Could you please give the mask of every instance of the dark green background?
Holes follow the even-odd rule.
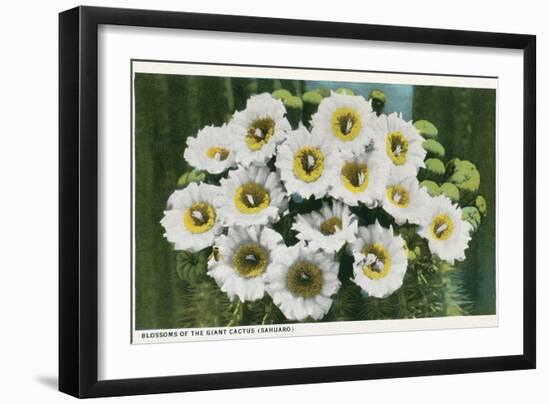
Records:
[[[283,87],[298,95],[321,84],[329,88],[348,87],[367,98],[372,88],[382,88],[388,96],[388,103],[384,112],[402,111],[405,119],[428,119],[439,128],[439,140],[446,148],[447,156],[470,160],[476,164],[481,174],[481,193],[487,198],[489,212],[470,244],[465,262],[459,264],[464,275],[467,291],[473,301],[472,314],[494,314],[495,310],[495,96],[495,90],[423,86],[387,85],[327,82],[323,83],[283,80],[241,79],[151,74],[136,74],[134,83],[135,111],[135,269],[136,329],[178,328],[178,318],[185,303],[185,284],[178,278],[175,268],[176,255],[171,244],[162,236],[164,231],[160,223],[168,196],[174,191],[178,178],[189,168],[183,158],[186,136],[194,136],[199,129],[206,125],[221,125],[235,109],[243,109],[249,95]]]

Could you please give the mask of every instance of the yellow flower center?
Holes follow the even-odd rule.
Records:
[[[250,150],[255,151],[260,150],[269,140],[273,135],[275,131],[275,121],[269,117],[264,117],[256,120],[249,126],[246,137],[246,141],[248,146]]]
[[[350,141],[355,139],[361,131],[362,125],[361,118],[358,112],[351,108],[347,107],[339,107],[333,114],[331,120],[331,124],[333,135],[343,141]]]
[[[259,244],[255,243],[248,243],[240,246],[232,257],[232,266],[235,271],[236,272],[243,277],[248,278],[253,278],[262,275],[267,268],[269,260],[269,255],[265,248]]]
[[[306,146],[299,149],[296,153],[294,158],[293,167],[296,176],[301,180],[308,183],[313,182],[320,178],[324,170],[324,156],[320,149],[312,146]]]
[[[211,147],[207,150],[206,154],[208,158],[213,159],[218,161],[222,161],[226,160],[230,153],[228,149],[221,147],[214,146],[216,147]]]
[[[359,193],[363,191],[367,188],[369,182],[368,173],[368,169],[367,164],[350,161],[345,162],[341,170],[341,177],[345,188],[354,193]]]
[[[334,234],[342,228],[342,220],[336,217],[332,217],[328,219],[327,219],[321,223],[320,228],[321,233],[325,235],[330,235]]]
[[[449,216],[445,214],[437,214],[433,219],[430,227],[432,235],[436,240],[440,240],[442,241],[448,239],[451,235],[454,229],[454,225],[453,222]]]
[[[391,269],[391,257],[387,249],[381,243],[376,243],[365,246],[362,250],[366,258],[365,266],[363,268],[364,275],[371,279],[376,280],[381,279],[387,276]]]
[[[408,145],[408,141],[402,133],[397,131],[388,133],[386,140],[386,148],[387,154],[391,160],[395,165],[402,165],[406,163],[407,159]]]
[[[292,294],[306,298],[313,297],[317,295],[321,292],[323,281],[322,273],[318,266],[308,261],[299,261],[290,266],[287,276],[287,287]]]
[[[234,201],[235,205],[239,212],[246,214],[254,214],[260,212],[269,206],[270,202],[270,196],[268,190],[261,185],[253,182],[249,182],[240,186],[235,192]]]
[[[198,202],[185,210],[183,216],[183,223],[190,233],[197,234],[203,233],[211,229],[214,225],[216,216],[214,208],[210,204],[202,202]]]
[[[400,208],[405,208],[409,205],[410,201],[410,195],[408,191],[403,186],[399,185],[394,185],[386,188],[386,195],[389,201],[396,206]]]

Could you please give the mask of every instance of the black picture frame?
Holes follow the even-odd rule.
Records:
[[[536,36],[527,35],[358,24],[159,11],[84,7],[78,7],[59,14],[59,260],[59,390],[80,398],[281,385],[359,380],[524,369],[533,369],[536,365],[536,129]],[[365,40],[514,49],[522,50],[524,63],[523,90],[523,158],[524,178],[523,201],[524,232],[523,247],[523,353],[519,355],[473,358],[290,369],[98,381],[98,83],[98,26],[102,24],[163,28],[169,28]]]

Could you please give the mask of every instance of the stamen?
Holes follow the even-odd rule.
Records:
[[[398,157],[401,153],[403,149],[401,144],[398,144],[395,149],[394,152],[393,151],[395,157]]]
[[[253,197],[253,195],[251,194],[245,194],[246,197],[248,202],[250,203],[250,205],[254,206],[255,204]]]
[[[370,253],[366,255],[366,260],[365,264],[369,266],[376,262],[377,260],[377,256],[375,254],[371,253]]]
[[[308,155],[307,158],[307,168],[310,169],[314,167],[316,163],[314,156],[310,155]]]
[[[363,267],[363,273],[369,278],[375,280],[381,279],[387,276],[391,269],[391,257],[388,250],[380,243],[374,243],[363,248],[364,254],[366,254],[366,261]]]
[[[221,159],[221,154],[218,152],[217,152],[214,157],[214,158],[216,161],[220,161]]]
[[[306,273],[302,272],[300,275],[300,278],[303,280],[308,280],[309,277],[308,276]]]
[[[377,259],[373,266],[376,271],[378,272],[382,272],[384,269],[384,264],[381,260]]]
[[[256,128],[254,133],[257,138],[262,139],[263,139],[265,135],[264,134],[260,128]]]
[[[447,223],[443,223],[436,229],[436,233],[438,236],[445,231],[448,227]]]
[[[191,212],[191,216],[200,222],[203,223],[205,222],[203,214],[199,211],[198,210],[194,210]]]
[[[365,175],[363,171],[359,171],[361,172],[358,172],[358,177],[357,175],[358,181],[358,186],[360,186],[364,183],[365,179]]]
[[[398,192],[396,192],[393,197],[393,201],[399,204],[402,199],[402,195]]]
[[[371,253],[368,253],[365,260],[365,265],[370,266],[376,271],[381,273],[384,269],[384,264],[375,254]]]
[[[267,268],[269,257],[268,253],[260,244],[254,243],[247,243],[239,246],[231,259],[233,270],[241,276],[245,278],[254,278],[263,274]]]
[[[352,119],[348,117],[346,125],[345,134],[349,134],[351,131],[353,127],[353,123]]]

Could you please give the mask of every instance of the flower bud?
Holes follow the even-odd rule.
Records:
[[[420,187],[421,187],[425,188],[429,195],[433,197],[437,196],[441,194],[441,190],[438,184],[433,181],[429,180],[425,180],[420,183]]]
[[[462,209],[462,219],[468,222],[472,227],[472,232],[476,232],[478,229],[481,223],[481,217],[480,212],[476,209],[478,208],[471,206],[469,206]]]
[[[297,96],[290,96],[283,100],[283,103],[286,109],[287,113],[287,118],[291,124],[292,128],[296,129],[301,121],[302,121],[302,117],[303,103],[301,98]]]
[[[186,187],[189,183],[194,182],[201,182],[205,180],[206,176],[206,172],[199,170],[193,170],[191,171],[186,172],[182,175],[181,175],[177,182],[177,188],[182,188]]]
[[[442,184],[440,188],[442,193],[448,197],[453,203],[458,203],[460,199],[460,194],[459,190],[456,185],[447,182],[443,184]]]
[[[482,195],[478,195],[475,200],[475,205],[478,210],[483,217],[485,217],[487,214],[487,204],[486,200]]]
[[[427,151],[427,156],[437,158],[441,159],[445,157],[445,149],[440,143],[433,139],[426,139],[422,144],[423,148]]]
[[[386,95],[383,91],[379,90],[372,90],[368,98],[371,102],[372,109],[376,112],[377,116],[381,114],[385,106],[386,102]]]
[[[448,176],[446,181],[455,184],[459,190],[461,202],[466,203],[473,201],[479,189],[480,183],[480,175],[478,170],[472,162],[455,158],[448,162],[446,171]]]
[[[339,88],[335,91],[337,94],[350,95],[355,95],[353,90],[352,90],[348,88],[345,88],[341,87],[343,88]]]
[[[431,180],[436,181],[440,181],[444,177],[445,173],[445,166],[441,160],[433,158],[428,158],[425,162],[425,167],[421,170],[421,174],[422,178]]]
[[[283,102],[288,98],[292,97],[292,95],[289,90],[283,89],[279,89],[272,92],[272,95],[274,98],[282,100]]]
[[[418,131],[423,137],[428,138],[436,138],[438,135],[438,129],[430,122],[426,120],[418,120],[414,122],[414,125]]]

